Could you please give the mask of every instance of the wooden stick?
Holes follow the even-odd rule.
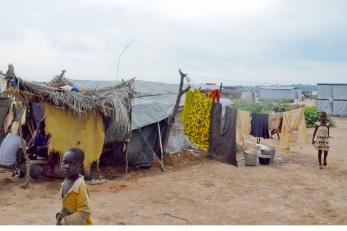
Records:
[[[132,106],[130,106],[129,115],[129,129],[125,145],[126,145],[125,148],[126,148],[125,153],[126,160],[125,173],[126,175],[128,172],[128,164],[129,166],[128,159],[128,145],[129,145],[132,133],[132,127],[131,129],[132,121]]]
[[[161,154],[161,158],[162,162],[161,161],[162,167],[164,170],[164,158],[163,154],[164,155],[162,143],[162,139],[161,135],[160,126],[159,122],[157,123],[158,127],[158,131],[159,139]]]
[[[152,148],[150,144],[148,142],[141,129],[140,127],[139,129],[140,133],[142,136],[147,146],[149,147],[153,154],[154,158],[158,160],[160,162],[162,170],[165,172],[166,171],[162,162],[159,158],[155,152]]]
[[[184,82],[184,78],[188,75],[184,73],[179,69],[180,78],[179,91],[177,96],[176,101],[173,112],[172,113],[169,117],[168,120],[168,125],[167,130],[165,135],[163,144],[164,152],[165,153],[167,152],[166,149],[169,137],[173,123],[178,111],[181,98],[190,88],[190,86],[189,86],[184,89],[183,88]]]
[[[26,146],[26,142],[23,137],[22,126],[20,123],[19,128],[20,138],[21,140],[22,148],[26,162],[26,177],[24,185],[24,187],[27,187],[29,185],[30,181],[30,168],[31,168],[29,156],[27,155]]]
[[[126,160],[125,170],[125,174],[129,173],[128,172],[128,142],[129,144],[128,139],[125,143],[125,148],[124,146],[125,150],[125,155],[126,159],[125,162]]]

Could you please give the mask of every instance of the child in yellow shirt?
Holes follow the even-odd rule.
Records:
[[[84,179],[80,174],[83,168],[84,153],[81,149],[77,148],[73,148],[65,152],[62,162],[61,167],[62,172],[66,178],[62,184],[61,192],[62,202],[62,210],[56,214],[57,225],[91,225],[93,224],[91,215],[91,211],[89,195]]]

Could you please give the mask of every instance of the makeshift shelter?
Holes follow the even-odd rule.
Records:
[[[134,83],[134,90],[136,93],[132,101],[132,129],[128,152],[128,156],[129,164],[136,167],[150,167],[154,159],[161,156],[161,142],[166,133],[167,123],[168,118],[172,113],[177,96],[179,87],[177,84],[172,84],[135,80]],[[175,154],[180,152],[185,148],[194,147],[184,134],[181,119],[181,115],[185,99],[185,95],[183,95],[179,105],[179,112],[176,117],[172,128],[170,132],[166,150],[166,154]],[[118,83],[117,81],[102,81],[80,80],[69,80],[75,85],[87,89],[96,89],[114,85]],[[223,106],[223,113],[226,105],[231,105],[231,100],[222,98],[220,101]],[[120,152],[122,148],[118,146],[112,148],[116,152],[111,155],[116,155]],[[105,158],[107,162],[112,163],[111,156],[106,157],[102,156],[101,159]],[[115,162],[120,162],[125,160],[116,158]]]
[[[337,116],[347,116],[347,84],[327,83],[318,83],[317,86],[318,91],[317,100],[318,110],[321,111],[325,111],[328,115]]]
[[[177,97],[178,89],[178,85],[172,84],[161,83],[136,80],[134,83],[134,90],[136,94],[132,101],[132,116],[131,128],[132,130],[128,147],[128,160],[130,165],[141,168],[143,167],[147,168],[151,166],[155,158],[161,158],[161,143],[166,133],[167,123],[168,118],[172,112]],[[171,130],[169,138],[168,146],[166,150],[168,154],[172,154],[181,152],[183,148],[192,146],[183,133],[183,129],[177,116],[176,122]],[[70,80],[74,85],[89,89],[96,89],[116,84],[118,81],[101,81],[79,80]],[[120,162],[124,161],[118,154],[121,150],[120,144],[116,147],[112,147],[115,151],[108,155],[117,155],[119,156],[101,156],[102,160],[106,159],[105,162]],[[180,101],[181,111],[184,101],[184,97]],[[116,160],[111,159],[116,158]]]
[[[49,144],[49,153],[57,153],[61,156],[66,149],[74,147],[81,147],[85,153],[85,159],[84,163],[85,171],[89,171],[91,166],[94,162],[98,162],[104,146],[106,135],[109,142],[126,141],[129,137],[131,129],[130,119],[131,107],[131,99],[133,96],[133,85],[134,79],[112,86],[102,88],[95,90],[84,90],[80,88],[76,88],[70,81],[63,77],[64,71],[62,74],[55,77],[49,84],[43,84],[28,82],[21,79],[14,75],[6,75],[7,83],[7,87],[6,92],[16,97],[16,99],[22,101],[26,106],[31,108],[31,102],[39,102],[45,105],[44,110],[45,112],[46,130],[51,136]],[[34,118],[29,116],[35,110],[31,109],[30,113],[26,117],[26,123],[31,131],[35,129],[33,124]],[[30,139],[30,136],[25,138]]]
[[[259,98],[262,100],[293,100],[293,101],[302,99],[301,98],[302,92],[301,90],[294,87],[261,87],[259,90]]]

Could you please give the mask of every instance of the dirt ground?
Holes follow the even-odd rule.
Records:
[[[238,168],[218,162],[186,154],[172,157],[169,162],[168,170],[164,173],[158,167],[154,167],[150,170],[143,170],[134,172],[99,185],[89,185],[93,209],[93,217],[96,224],[165,224],[169,225],[200,224],[347,224],[347,157],[346,152],[347,118],[334,118],[338,126],[331,131],[331,149],[328,160],[328,167],[322,170],[318,169],[316,153],[310,144],[301,145],[295,144],[289,153],[276,153],[277,159],[274,164],[267,166],[246,167],[241,159]],[[0,224],[55,224],[55,214],[59,208],[59,189],[61,180],[32,182],[30,189],[22,189],[19,182],[12,182],[8,173],[0,173]],[[308,130],[308,135],[311,139],[312,130]],[[278,140],[273,140],[274,144],[278,145]]]

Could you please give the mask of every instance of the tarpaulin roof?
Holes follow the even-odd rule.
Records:
[[[134,89],[137,94],[132,100],[132,130],[134,130],[151,124],[159,122],[168,117],[171,113],[175,104],[178,92],[178,84],[170,84],[164,83],[135,80],[134,83]],[[79,87],[89,89],[96,89],[109,86],[115,85],[120,83],[120,81],[103,81],[81,80],[69,80],[74,84]],[[223,98],[219,101],[223,104],[223,108],[224,107],[233,103],[228,99]],[[184,106],[185,95],[183,95],[180,102],[180,106]]]

